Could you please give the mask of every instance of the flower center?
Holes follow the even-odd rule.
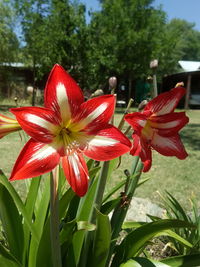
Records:
[[[87,135],[83,132],[76,132],[69,128],[69,126],[67,127],[61,127],[56,137],[58,143],[61,148],[62,152],[61,153],[65,155],[69,155],[75,152],[80,152],[84,149],[87,144],[88,139]]]
[[[144,139],[151,140],[152,139],[153,133],[153,132],[150,122],[147,120],[145,125],[144,128],[143,127],[141,134],[142,132],[142,135],[146,138]]]

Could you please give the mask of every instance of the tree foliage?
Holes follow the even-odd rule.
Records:
[[[98,64],[96,67],[96,72],[102,73],[103,72],[108,75],[113,74],[122,76],[127,79],[128,77],[134,78],[144,74],[146,75],[149,69],[149,63],[152,58],[154,52],[157,48],[157,42],[159,39],[159,34],[160,28],[165,24],[165,16],[163,12],[159,10],[155,10],[150,4],[154,1],[145,0],[141,1],[109,0],[102,1],[102,10],[92,14],[91,25],[90,24],[93,48],[93,56]]]
[[[151,73],[149,66],[150,61],[156,57],[159,61],[158,76],[160,76],[177,71],[177,64],[178,60],[200,60],[200,32],[194,29],[194,25],[183,20],[175,19],[168,23],[166,19],[166,13],[161,9],[153,7],[153,0],[100,0],[101,8],[99,12],[90,12],[90,21],[86,24],[86,8],[80,1],[60,0],[12,0],[13,6],[19,17],[23,35],[23,42],[24,46],[21,49],[24,63],[30,65],[34,68],[36,78],[40,78],[50,70],[53,64],[58,63],[62,65],[76,78],[83,88],[94,90],[100,86],[104,87],[105,82],[109,76],[115,75],[124,81],[131,80],[146,76]],[[11,25],[11,11],[8,5],[4,5],[0,4],[0,12],[2,15],[0,21],[0,60],[2,61],[1,55],[6,55],[8,62],[13,60],[17,45],[17,41],[16,36]]]
[[[7,63],[15,61],[17,58],[18,51],[19,45],[16,34],[14,33],[13,26],[14,20],[14,16],[13,12],[7,2],[1,0],[0,5],[0,62],[3,63]]]

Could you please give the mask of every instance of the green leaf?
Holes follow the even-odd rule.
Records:
[[[89,260],[88,266],[94,267],[92,266],[99,267],[104,267],[107,260],[107,256],[108,256],[111,239],[111,228],[109,220],[109,217],[106,215],[104,215],[97,210],[97,228],[95,232],[95,236],[93,246],[92,258],[87,260]]]
[[[38,196],[36,203],[35,204],[35,219],[34,224],[40,239],[42,235],[45,223],[48,217],[49,210],[50,192],[50,179],[48,174],[47,176],[43,176],[44,180],[44,181],[43,187],[40,193],[41,194],[39,198]],[[36,240],[31,239],[29,254],[29,265],[34,265],[36,261],[38,247],[39,245],[40,244],[34,241]],[[49,245],[49,243],[47,243],[46,246],[47,248]],[[37,206],[37,210],[36,208]]]
[[[77,223],[75,218],[74,220],[73,220],[62,225],[62,230],[60,234],[60,243],[62,244],[67,242],[68,246],[69,246],[72,240],[73,233]],[[65,249],[66,251],[66,247],[67,247],[65,243]]]
[[[29,216],[28,212],[25,207],[24,204],[21,199],[12,185],[8,180],[1,170],[0,171],[0,183],[5,186],[8,191],[13,199],[18,209],[21,213],[23,217],[25,222],[28,226],[31,232],[32,236],[36,241],[37,242],[39,242],[39,237],[35,228],[32,222],[29,218]]]
[[[77,230],[80,231],[80,230],[93,231],[96,229],[96,225],[93,224],[86,221],[78,221],[77,224]]]
[[[4,185],[0,184],[0,216],[3,228],[9,248],[10,251],[22,264],[23,260],[24,238],[23,226],[22,222],[22,218],[19,213],[17,208],[12,198],[12,197]]]
[[[77,212],[77,220],[80,221],[90,221],[91,212],[97,185],[98,179],[94,179],[86,195],[82,198],[81,198]],[[76,264],[78,264],[80,257],[83,244],[85,235],[85,231],[79,231],[75,233],[73,237],[73,250],[76,262]]]
[[[105,195],[103,199],[103,203],[104,203],[116,192],[126,183],[126,179],[124,179],[124,180],[120,182],[115,186],[106,194]]]
[[[49,217],[43,229],[43,230],[40,242],[38,246],[36,258],[36,264],[32,266],[52,267],[51,247],[50,234],[50,217]],[[30,265],[31,267],[31,262]]]
[[[36,200],[38,196],[38,192],[41,180],[41,175],[40,177],[36,177],[31,179],[31,181],[28,192],[27,197],[25,203],[26,208],[28,212],[29,220],[33,220],[33,216],[35,207]],[[29,228],[27,224],[24,224],[24,241],[25,245],[24,245],[26,250],[25,253],[28,254],[29,246],[31,235],[30,229]],[[37,245],[37,242],[36,243]]]
[[[119,158],[115,158],[115,159],[109,161],[109,166],[107,178],[109,180],[110,179],[112,175],[114,170],[116,170],[119,163]]]
[[[155,236],[161,236],[165,235],[173,238],[184,244],[185,246],[190,247],[192,248],[193,246],[190,242],[179,235],[173,231],[171,230],[166,230],[161,232],[160,232]],[[132,221],[128,222],[130,221],[123,223],[122,229],[126,230],[127,229],[133,228],[137,228],[145,224],[148,224],[144,222],[134,222]],[[156,221],[161,219],[158,217],[148,215],[150,218],[155,220]]]
[[[51,255],[51,251],[50,230],[50,217],[48,216],[45,221],[45,225],[43,227],[41,239],[38,247],[37,254],[36,266],[46,266],[50,267],[52,266]],[[70,187],[64,194],[60,200],[59,201],[59,214],[60,220],[65,217],[66,211],[67,211],[73,197],[76,197]],[[74,224],[76,224],[76,220],[73,222],[69,222],[69,225],[67,223],[65,227],[65,232],[61,231],[60,237],[60,241],[63,246],[65,245],[64,249],[66,250],[67,248],[67,242],[70,243],[72,238],[71,236],[73,233],[72,229],[73,231]],[[61,227],[64,227],[65,223],[64,225],[61,221]],[[43,194],[47,194],[46,193],[47,187]],[[47,198],[46,200],[46,204],[48,203]],[[49,191],[49,185],[48,187],[48,193]],[[46,205],[46,209],[47,209],[48,205]],[[48,199],[49,197],[49,192],[48,194]],[[38,215],[39,217],[39,212]]]
[[[88,171],[89,170],[93,167],[95,161],[93,159],[89,159],[87,162]]]
[[[169,266],[174,267],[191,267],[200,266],[200,254],[193,254],[195,255],[178,256],[165,259],[161,261]]]
[[[149,176],[148,178],[142,179],[138,182],[137,187],[138,188],[139,187],[145,183],[151,178]]]
[[[0,266],[5,267],[3,266],[8,267],[6,266],[11,267],[23,267],[22,264],[9,252],[0,242]]]
[[[31,183],[29,189],[25,203],[25,205],[28,211],[28,213],[31,219],[32,219],[32,215],[35,207],[35,203],[37,198],[39,186],[40,186],[41,178],[43,176],[38,176],[40,177],[36,177],[31,179]]]
[[[100,166],[93,168],[89,170],[89,176],[91,180],[94,179],[97,174],[101,168]]]
[[[22,267],[22,265],[20,265],[14,261],[11,260],[7,258],[2,255],[0,255],[0,266],[5,267]]]
[[[59,201],[59,216],[60,220],[65,217],[68,207],[71,201],[75,195],[75,194],[70,187],[64,194]]]
[[[159,233],[169,229],[188,227],[191,228],[195,226],[187,222],[178,220],[160,220],[158,221],[152,222],[144,225],[136,229],[127,235],[118,248],[112,264],[111,266],[113,267],[120,263],[120,262],[125,261],[133,257],[138,255],[140,251],[147,243],[150,240]]]
[[[159,232],[159,234],[155,236],[161,236],[165,235],[173,238],[177,240],[186,246],[192,248],[193,246],[191,243],[176,233],[171,230],[166,230],[162,232]]]
[[[178,201],[168,192],[166,192],[168,196],[167,197],[168,201],[169,201],[168,203],[169,207],[173,210],[174,214],[178,217],[176,218],[179,219],[184,220],[189,222],[190,221],[189,218],[184,210]]]
[[[169,267],[169,265],[164,264],[160,262],[152,260],[145,258],[135,258],[130,260],[129,260],[125,263],[121,264],[120,267]]]
[[[47,177],[43,176],[44,180],[43,191],[42,189],[41,197],[39,198],[37,198],[37,200],[36,204],[37,208],[35,211],[35,224],[37,231],[39,234],[39,236],[41,236],[45,222],[46,219],[49,213],[50,192],[50,177],[49,175],[45,176]]]
[[[114,209],[115,209],[116,206],[120,203],[121,199],[120,197],[115,199],[114,199],[107,202],[101,207],[101,212],[104,214],[108,214]]]
[[[145,224],[148,224],[144,222],[142,222],[128,221],[126,222],[124,222],[122,226],[122,229],[125,229],[123,230],[133,228],[137,228]]]

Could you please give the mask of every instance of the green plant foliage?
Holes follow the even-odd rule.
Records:
[[[151,260],[144,258],[135,258],[134,260],[130,260],[125,263],[121,264],[120,267],[169,267],[169,265],[163,264],[163,263],[152,260]]]
[[[200,254],[193,254],[195,255],[179,256],[170,258],[162,260],[163,263],[167,264],[172,267],[191,267],[196,266],[198,267],[200,264]]]
[[[159,220],[154,222],[143,225],[140,227],[134,230],[127,235],[118,247],[116,251],[116,253],[111,266],[116,266],[116,264],[120,263],[133,257],[139,255],[141,251],[147,244],[151,239],[161,232],[168,229],[179,228],[189,227],[190,228],[195,227],[192,224],[184,221],[176,220]]]
[[[195,229],[176,229],[175,232],[186,240],[192,244],[192,247],[186,247],[182,244],[173,239],[170,238],[170,242],[172,242],[174,246],[179,253],[184,255],[189,254],[198,253],[200,250],[200,216],[197,204],[194,198],[191,201],[191,212],[189,212],[181,206],[181,205],[176,198],[172,196],[169,192],[166,192],[166,196],[161,195],[163,202],[163,206],[166,210],[166,216],[170,219],[175,219],[184,220],[185,222],[192,223],[195,225]]]

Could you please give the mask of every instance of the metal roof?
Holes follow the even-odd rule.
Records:
[[[196,71],[200,70],[200,61],[178,61],[179,64],[184,71],[188,72],[192,71]]]

